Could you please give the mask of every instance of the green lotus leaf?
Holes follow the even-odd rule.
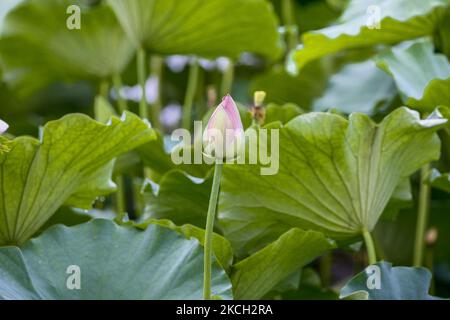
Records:
[[[265,123],[269,123],[279,121],[284,124],[288,122],[297,116],[304,113],[302,109],[295,104],[289,103],[283,105],[279,105],[271,103],[265,108]]]
[[[295,271],[304,266],[328,250],[334,248],[334,243],[326,238],[321,233],[313,231],[304,231],[297,228],[293,228],[282,235],[274,242],[233,266],[232,273],[233,292],[236,299],[260,299],[282,280],[289,276]]]
[[[328,87],[323,96],[315,101],[313,109],[317,111],[322,111],[334,108],[346,113],[359,112],[365,113],[370,115],[375,113],[379,109],[381,109],[394,99],[397,93],[396,87],[392,79],[376,66],[374,62],[370,60],[363,62],[355,63],[346,65],[329,79]]]
[[[76,190],[64,203],[67,206],[76,207],[76,208],[88,210],[92,208],[92,205],[96,198],[101,196],[105,196],[116,191],[116,185],[111,178],[114,170],[115,160],[112,160],[111,162],[101,167],[97,170],[93,172],[88,176],[86,176]]]
[[[157,225],[151,225],[144,231],[129,227],[119,226],[108,220],[98,219],[75,227],[56,226],[50,229],[39,237],[28,242],[22,247],[4,247],[0,249],[0,299],[90,300],[95,299],[147,299],[151,300],[174,299],[201,299],[203,287],[203,249],[196,239],[189,240],[178,233]],[[226,299],[231,299],[231,284],[224,271],[214,263],[212,277],[212,289],[214,294]],[[75,277],[79,276],[79,287]]]
[[[211,176],[205,179],[195,178],[188,175],[184,172],[179,170],[173,170],[166,173],[159,182],[159,186],[153,188],[151,183],[147,183],[145,215],[150,218],[161,219],[168,219],[179,225],[188,223],[203,228],[205,227],[212,182]]]
[[[446,9],[450,2],[449,0],[352,0],[336,24],[320,30],[308,32],[303,35],[303,44],[293,54],[293,59],[299,69],[303,68],[307,63],[320,57],[346,49],[369,47],[381,44],[394,44],[406,40],[433,34],[437,25],[443,17]]]
[[[178,170],[183,171],[192,176],[196,177],[205,178],[211,170],[212,166],[205,163],[197,164],[194,163],[194,149],[193,145],[180,145],[173,147],[171,151],[175,152],[182,157],[185,153],[189,154],[190,163],[175,164],[171,157],[171,155],[168,151],[163,136],[159,131],[155,131],[158,137],[154,140],[137,149],[137,153],[142,160],[146,167],[151,168],[152,177],[155,181],[159,181],[166,173],[172,170]]]
[[[450,173],[440,173],[437,169],[433,169],[430,173],[429,179],[429,183],[434,187],[450,193]]]
[[[242,52],[253,52],[275,59],[281,52],[281,44],[277,29],[277,20],[271,5],[264,0],[166,0],[138,0],[134,1],[122,0],[108,0],[124,29],[137,47],[143,46],[152,52],[163,54],[194,54],[206,57],[228,56],[234,58],[238,57]]]
[[[178,225],[174,224],[172,221],[165,219],[149,219],[141,223],[134,223],[133,225],[138,228],[143,229],[150,225],[158,225],[163,227],[168,228],[177,232],[184,235],[187,239],[193,238],[197,239],[200,244],[204,247],[205,234],[205,230],[196,226],[190,224]],[[233,261],[233,253],[231,245],[227,239],[217,233],[213,233],[213,240],[212,249],[218,263],[227,271],[229,270]]]
[[[435,132],[445,125],[446,120],[436,116],[421,120],[418,113],[405,107],[392,111],[380,124],[374,123],[366,114],[352,113],[348,120],[336,114],[315,112],[298,116],[285,125],[269,128],[267,141],[271,141],[276,131],[279,135],[279,155],[272,156],[272,168],[276,168],[276,160],[279,159],[279,171],[272,175],[262,175],[262,170],[270,165],[225,165],[223,175],[219,207],[219,219],[226,235],[237,251],[247,251],[257,245],[273,241],[282,233],[293,227],[320,231],[334,239],[350,239],[361,233],[365,229],[369,231],[373,229],[399,184],[424,164],[440,157],[440,142]],[[260,149],[271,150],[272,145],[260,138],[259,143]]]
[[[444,55],[434,53],[434,48],[433,44],[430,40],[426,39],[415,42],[401,45],[378,57],[377,62],[380,67],[392,75],[406,105],[420,110],[426,112],[430,112],[435,108],[441,105],[450,105],[450,63]]]
[[[0,245],[11,244],[22,244],[44,224],[60,206],[66,203],[84,207],[96,197],[112,190],[110,182],[111,164],[112,159],[153,139],[154,131],[136,115],[126,112],[121,119],[113,117],[107,125],[93,120],[87,116],[79,114],[67,115],[59,120],[48,122],[42,131],[40,140],[29,137],[19,137],[13,140],[10,152],[0,155],[0,184],[2,188],[0,195]]]
[[[57,80],[89,79],[100,80],[121,72],[127,66],[133,55],[134,49],[110,8],[104,5],[87,8],[82,0],[28,0],[18,5],[7,15],[4,22],[0,44],[0,57],[5,79],[8,83],[17,88],[25,95],[45,85]],[[71,5],[77,5],[80,9],[80,29],[69,29],[65,23],[71,16],[66,12]]]
[[[354,277],[341,289],[340,296],[341,299],[374,300],[428,300],[437,299],[428,294],[431,278],[431,274],[426,268],[408,267],[392,267],[391,263],[382,261],[368,267],[365,270]]]

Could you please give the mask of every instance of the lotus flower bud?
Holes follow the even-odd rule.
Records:
[[[243,127],[238,109],[235,103],[230,95],[226,95],[223,99],[212,115],[203,134],[203,146],[204,152],[207,156],[215,158],[218,160],[230,160],[238,157],[244,143],[244,132]]]
[[[6,123],[0,119],[0,134],[4,133],[8,128],[9,127],[7,123]]]

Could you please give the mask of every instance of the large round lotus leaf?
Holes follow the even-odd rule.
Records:
[[[152,52],[163,54],[194,54],[210,58],[225,56],[236,58],[243,52],[250,52],[257,53],[270,58],[277,58],[282,51],[280,38],[277,29],[278,23],[272,7],[268,1],[258,0],[153,0],[108,0],[118,19],[123,28],[136,46],[143,46]]]
[[[119,226],[110,221],[98,219],[75,227],[58,226],[51,229],[38,238],[32,240],[22,247],[4,247],[0,249],[0,299],[201,299],[203,284],[203,249],[197,240],[185,238],[176,232],[157,225],[150,225],[144,232],[134,228]],[[212,276],[213,294],[226,299],[231,298],[231,284],[224,271],[214,264]],[[78,290],[77,275],[80,281]]]

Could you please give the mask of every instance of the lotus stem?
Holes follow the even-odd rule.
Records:
[[[282,17],[284,26],[286,30],[286,34],[287,52],[289,52],[294,49],[297,45],[297,34],[296,27],[294,19],[294,13],[292,0],[282,0],[281,7],[282,5]]]
[[[419,194],[418,211],[416,227],[415,242],[413,260],[413,265],[417,267],[422,266],[423,262],[425,243],[425,235],[428,219],[428,218],[431,190],[430,186],[428,185],[426,181],[430,168],[430,164],[427,164],[422,167],[421,172],[421,181]]]
[[[109,82],[105,79],[101,81],[99,88],[99,93],[104,99],[108,100],[109,96],[108,92],[109,90]]]
[[[331,250],[330,252],[326,252],[320,259],[319,265],[321,278],[323,287],[329,287],[331,282],[331,272],[333,260],[333,256]]]
[[[116,220],[118,223],[122,223],[125,216],[126,206],[125,192],[124,185],[124,177],[121,175],[116,178],[116,181],[117,189],[115,201],[116,199],[116,209],[117,211]]]
[[[152,55],[150,59],[151,71],[151,76],[157,80],[157,92],[155,101],[151,104],[151,113],[153,122],[153,126],[156,128],[161,129],[161,125],[159,117],[160,117],[160,113],[162,108],[161,96],[162,76],[164,63],[164,59],[160,56],[156,55]]]
[[[204,285],[203,294],[204,300],[211,300],[211,281],[212,247],[213,230],[219,192],[219,190],[223,164],[216,162],[215,167],[212,187],[209,204],[207,216],[206,227],[205,231],[204,254]]]
[[[199,68],[198,59],[194,58],[190,66],[188,80],[183,109],[183,117],[182,124],[183,128],[189,130],[191,126],[192,120],[192,111],[195,94],[197,89],[199,74]]]
[[[362,233],[363,233],[363,235],[365,243],[368,256],[369,264],[370,265],[372,265],[376,263],[377,261],[375,248],[374,243],[372,237],[370,233],[367,229],[364,229]]]
[[[221,91],[221,96],[226,96],[227,94],[231,94],[232,86],[234,78],[234,64],[230,59],[227,67],[224,71],[222,76]]]
[[[140,47],[137,52],[137,71],[138,81],[141,88],[141,97],[139,107],[139,113],[140,117],[144,119],[148,119],[148,108],[146,96],[146,76],[147,72],[146,59],[146,53],[144,48]]]
[[[114,74],[112,78],[114,89],[116,93],[117,97],[118,106],[120,113],[122,113],[128,110],[127,102],[123,97],[121,94],[122,82],[122,80],[120,74]]]

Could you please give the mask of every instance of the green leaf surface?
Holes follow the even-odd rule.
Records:
[[[293,59],[300,70],[309,62],[329,54],[347,49],[369,47],[381,44],[394,44],[405,40],[412,39],[432,34],[450,2],[446,0],[352,0],[345,11],[336,24],[320,30],[308,32],[302,36],[303,44],[293,53]],[[380,21],[379,29],[371,21],[376,21],[378,8]]]
[[[80,185],[78,186],[76,191],[65,201],[64,205],[87,210],[91,209],[93,203],[98,197],[110,194],[116,191],[116,185],[111,179],[113,172],[115,162],[113,159],[111,162],[101,167],[84,178]]]
[[[163,136],[159,131],[155,131],[157,135],[156,139],[148,143],[137,149],[137,153],[142,160],[146,167],[150,168],[152,172],[152,178],[157,181],[158,181],[168,172],[172,170],[179,170],[184,171],[190,175],[197,177],[204,178],[213,167],[204,163],[198,164],[194,164],[194,150],[193,145],[178,145],[171,150],[171,152],[176,152],[182,157],[185,153],[189,153],[190,163],[175,164],[172,160],[171,155],[166,149],[165,142]]]
[[[30,0],[22,3],[13,9],[5,18],[0,45],[0,56],[5,78],[7,82],[20,90],[23,94],[27,94],[56,80],[90,79],[99,80],[121,72],[129,62],[132,57],[134,50],[109,6],[99,5],[88,9],[81,0]],[[65,12],[70,5],[78,5],[81,9],[80,29],[71,30],[66,26],[66,22],[70,15]]]
[[[212,184],[212,180],[210,176],[205,179],[194,178],[179,170],[174,170],[166,173],[159,182],[159,187],[154,190],[149,183],[147,186],[153,190],[147,190],[145,213],[149,218],[162,219],[168,219],[179,225],[189,223],[199,227],[204,228],[206,224],[206,216],[208,209],[209,200]]]
[[[228,56],[236,59],[243,52],[253,52],[275,59],[281,52],[281,44],[277,29],[277,20],[270,3],[264,0],[154,0],[137,0],[133,1],[123,0],[108,0],[124,29],[137,47],[143,46],[152,52],[163,54],[194,54],[206,57]]]
[[[428,294],[431,278],[431,274],[426,268],[406,267],[392,267],[391,263],[382,261],[366,268],[365,270],[354,277],[341,289],[340,296],[341,299],[374,300],[425,300],[436,299]],[[377,276],[379,280],[379,287],[375,286]]]
[[[320,231],[335,239],[349,239],[359,234],[363,229],[372,230],[400,182],[426,163],[439,158],[440,142],[435,132],[445,125],[446,119],[432,117],[421,121],[417,112],[404,107],[394,111],[379,124],[375,124],[368,116],[358,113],[350,115],[349,120],[334,114],[313,112],[295,118],[279,129],[279,172],[274,175],[261,175],[261,165],[225,165],[219,207],[219,219],[226,235],[236,249],[247,251],[264,243],[271,242],[282,233],[293,227]],[[260,148],[271,148],[264,141],[260,140]],[[268,142],[274,133],[273,129],[268,132]]]
[[[113,117],[108,124],[99,123],[84,115],[79,114],[67,115],[59,120],[48,122],[42,131],[40,140],[29,137],[20,137],[13,140],[11,152],[0,156],[0,183],[2,187],[0,195],[0,245],[22,243],[37,231],[63,203],[85,207],[96,197],[112,190],[110,182],[111,164],[112,159],[149,141],[154,138],[154,131],[136,115],[126,112],[121,119]]]
[[[302,109],[296,105],[292,103],[288,103],[284,105],[279,105],[271,103],[266,106],[265,112],[265,123],[269,123],[279,121],[284,124],[288,122],[297,116],[304,113]]]
[[[0,249],[0,299],[27,299],[64,300],[79,299],[83,300],[102,299],[149,299],[153,300],[168,299],[202,299],[203,267],[203,250],[196,239],[188,240],[174,231],[152,224],[144,231],[129,227],[118,226],[111,221],[99,219],[74,227],[56,226],[37,238],[32,240],[20,249],[16,247],[5,247]],[[214,294],[226,299],[231,299],[231,284],[224,271],[214,263],[212,278],[212,289]],[[67,285],[71,283],[70,276],[77,274],[66,270],[71,266],[79,266],[80,289],[69,289]]]
[[[260,299],[276,285],[291,274],[328,250],[334,248],[333,242],[327,239],[320,233],[313,231],[304,231],[297,228],[293,228],[282,235],[279,239],[257,252],[233,266],[232,276],[233,290],[235,299]]]
[[[172,221],[163,219],[158,220],[156,219],[150,219],[138,224],[134,224],[137,228],[144,229],[153,224],[161,226],[173,230],[182,234],[188,239],[193,238],[197,239],[200,244],[204,247],[205,234],[205,230],[196,226],[189,224],[179,225],[175,225]],[[218,262],[224,269],[228,271],[231,266],[233,259],[233,253],[231,245],[227,239],[220,235],[214,232],[213,237],[213,245],[212,243],[213,252]]]
[[[441,173],[436,169],[432,169],[432,170],[429,177],[429,183],[435,188],[437,188],[447,192],[450,193],[450,173]]]
[[[444,55],[434,53],[434,48],[433,44],[430,40],[426,39],[415,42],[404,44],[392,49],[387,53],[381,55],[377,58],[377,62],[380,67],[392,75],[406,105],[420,110],[425,112],[429,112],[441,105],[450,105],[450,63]]]
[[[369,60],[364,62],[349,64],[345,66],[337,73],[330,77],[328,87],[323,96],[315,101],[313,109],[317,111],[323,111],[335,108],[345,113],[359,112],[371,115],[375,113],[377,110],[382,108],[396,96],[397,92],[395,85],[392,79],[376,66],[374,62]]]

